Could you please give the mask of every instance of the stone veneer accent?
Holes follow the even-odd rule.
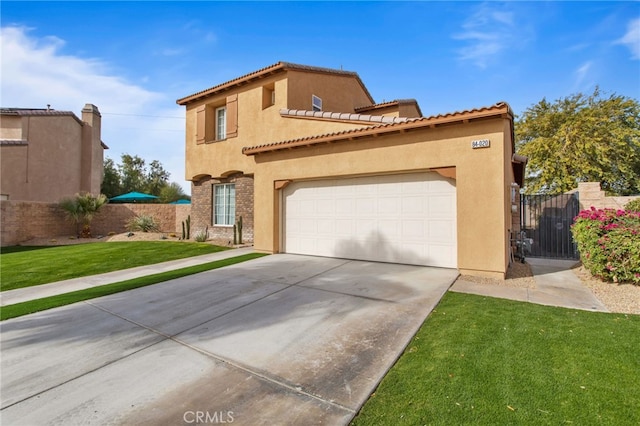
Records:
[[[192,224],[191,231],[193,236],[199,232],[208,231],[208,238],[233,242],[233,227],[227,226],[217,226],[213,224],[213,185],[227,183],[235,183],[236,195],[236,219],[242,215],[243,221],[243,243],[252,243],[254,236],[254,182],[253,177],[241,174],[236,174],[225,178],[205,178],[192,183],[192,205],[191,215]]]

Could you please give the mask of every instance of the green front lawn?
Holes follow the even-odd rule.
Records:
[[[494,425],[503,424],[558,425],[563,424],[640,425],[640,316],[587,312],[449,292],[445,296],[354,420],[353,425]]]
[[[32,286],[79,277],[98,274],[140,266],[217,252],[228,248],[203,243],[160,241],[130,242],[91,243],[65,246],[47,247],[12,247],[2,248],[0,255],[0,290],[3,291]]]
[[[179,269],[118,282],[48,297],[5,306],[0,309],[0,321],[17,317],[74,303],[151,285],[223,267],[266,256],[262,253],[250,253],[244,255]]]

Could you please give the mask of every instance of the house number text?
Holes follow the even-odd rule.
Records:
[[[490,140],[488,139],[484,139],[480,140],[475,140],[471,142],[471,145],[473,149],[481,148],[485,148],[490,147]]]

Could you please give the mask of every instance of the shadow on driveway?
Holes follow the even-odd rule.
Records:
[[[101,423],[190,423],[185,412],[232,413],[235,424],[288,423],[346,423],[361,406],[457,276],[456,270],[290,255],[274,255],[244,263],[11,320],[2,323],[2,421],[13,424],[69,422],[73,419]]]

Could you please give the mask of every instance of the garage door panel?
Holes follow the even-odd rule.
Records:
[[[455,248],[448,245],[442,245],[432,244],[429,248],[427,256],[430,260],[436,264],[447,263],[451,257],[456,255],[456,252]]]
[[[457,267],[456,226],[456,196],[455,183],[434,173],[416,173],[403,175],[375,176],[336,180],[294,182],[284,189],[283,215],[284,219],[283,243],[285,252],[303,254],[448,267]]]
[[[391,215],[395,216],[399,214],[401,210],[400,198],[395,196],[390,196],[380,196],[376,201],[376,206],[378,215]]]
[[[334,215],[335,209],[335,205],[332,198],[323,198],[322,199],[318,199],[316,207],[319,214],[325,214],[332,217]]]
[[[454,232],[449,225],[448,221],[442,221],[434,220],[429,222],[428,227],[428,231],[426,236],[430,241],[434,242],[451,244],[451,242],[455,236]]]
[[[345,215],[352,216],[354,213],[354,204],[353,199],[349,198],[337,198],[335,201],[335,212],[339,215]]]
[[[403,240],[416,241],[423,242],[427,234],[427,230],[428,224],[423,220],[406,220],[402,222],[402,236]]]
[[[370,219],[360,219],[356,221],[356,235],[367,235],[374,232],[377,228],[377,221]]]
[[[450,218],[455,211],[455,205],[451,201],[450,197],[444,195],[438,194],[430,197],[429,201],[427,214],[429,218],[439,217],[446,218]]]
[[[331,237],[335,234],[335,221],[331,219],[319,219],[317,222],[317,231],[319,235],[325,235]]]
[[[373,197],[369,198],[360,198],[355,201],[356,210],[357,216],[366,215],[370,215],[376,211],[376,199]],[[362,195],[359,196],[362,197]]]

